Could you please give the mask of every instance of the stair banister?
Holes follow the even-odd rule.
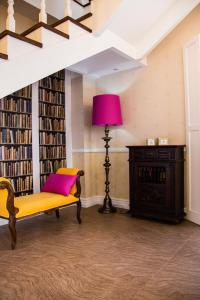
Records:
[[[8,0],[8,13],[6,21],[6,28],[7,30],[15,32],[15,26],[14,11],[14,0]]]
[[[64,14],[65,17],[68,16],[72,17],[72,11],[71,0],[65,0],[65,13],[64,11],[65,16]]]
[[[46,6],[46,2],[45,0],[41,0],[40,9],[39,18],[39,22],[47,23],[47,19]]]

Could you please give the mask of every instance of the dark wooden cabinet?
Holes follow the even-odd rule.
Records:
[[[129,149],[129,166],[130,188],[130,211],[133,216],[141,216],[159,219],[162,220],[174,222],[180,222],[184,216],[184,145],[168,145],[166,146],[127,146]]]

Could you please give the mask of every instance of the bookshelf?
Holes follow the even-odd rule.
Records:
[[[4,98],[0,99],[0,177],[5,177],[11,179],[15,192],[15,196],[19,196],[33,193],[32,155],[32,87],[28,86]]]
[[[38,85],[39,93],[39,140],[40,176],[40,186],[42,187],[47,178],[50,173],[55,172],[58,168],[66,166],[66,147],[65,124],[65,70],[62,70],[43,79],[39,81],[39,87]]]

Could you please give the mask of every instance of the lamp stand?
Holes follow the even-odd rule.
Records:
[[[105,162],[104,164],[106,177],[105,186],[105,196],[103,206],[98,209],[99,213],[107,213],[107,214],[116,212],[116,208],[112,206],[112,201],[109,195],[110,190],[109,185],[110,187],[109,177],[109,173],[111,164],[110,161],[109,157],[109,153],[108,149],[110,148],[109,143],[109,141],[113,138],[109,137],[109,128],[107,124],[105,127],[105,137],[101,138],[105,141],[105,147],[106,151]]]

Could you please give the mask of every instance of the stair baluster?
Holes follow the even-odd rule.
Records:
[[[65,11],[64,12],[65,16],[64,14],[65,17],[68,16],[72,17],[72,13],[71,0],[65,0]]]
[[[46,2],[45,0],[41,0],[40,9],[41,7],[39,15],[39,22],[47,23],[47,19],[46,6]]]
[[[6,28],[7,30],[15,32],[15,26],[14,11],[14,0],[8,0],[8,15],[6,21]]]

